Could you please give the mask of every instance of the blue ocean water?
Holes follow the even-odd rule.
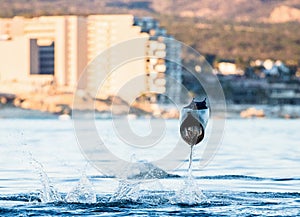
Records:
[[[121,216],[136,215],[145,216],[149,215],[164,216],[174,215],[179,216],[189,215],[220,216],[295,216],[300,215],[300,134],[300,120],[266,119],[252,119],[248,120],[234,119],[227,120],[222,144],[212,161],[205,168],[198,168],[195,163],[193,173],[194,179],[189,180],[185,177],[188,155],[182,167],[170,172],[178,175],[146,180],[122,180],[101,174],[99,170],[88,163],[76,141],[72,121],[64,121],[53,119],[1,119],[0,130],[0,216],[103,216]],[[165,134],[169,142],[175,142],[179,135],[177,129],[179,123],[175,120],[168,120],[171,132]],[[110,139],[110,129],[109,120],[96,120],[98,128],[107,130],[103,135]],[[138,119],[133,121],[138,130],[144,128],[145,120]],[[201,144],[198,151],[201,152]]]

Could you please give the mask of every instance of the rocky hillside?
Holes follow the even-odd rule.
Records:
[[[300,1],[296,0],[232,0],[228,1],[220,0],[137,0],[52,0],[1,0],[0,16],[9,17],[16,15],[36,16],[46,14],[79,14],[102,13],[132,13],[141,16],[159,14],[165,14],[186,17],[198,17],[208,19],[221,19],[239,21],[260,21],[275,22],[300,21],[299,17]]]
[[[257,58],[265,59],[267,58],[280,59],[284,61],[288,61],[292,65],[300,65],[300,42],[299,38],[300,32],[299,24],[300,20],[300,0],[294,0],[194,0],[0,0],[0,17],[12,17],[18,15],[30,17],[45,15],[56,15],[73,14],[77,15],[100,14],[108,13],[109,14],[130,13],[136,16],[152,16],[159,20],[161,25],[167,29],[168,33],[172,34],[177,39],[196,49],[204,54],[213,54],[218,58],[235,59],[243,65],[250,59]]]
[[[300,8],[300,1],[294,0],[254,0],[250,1],[246,0],[232,0],[228,1],[220,0],[196,0],[198,1],[191,0],[185,1],[177,0],[173,1],[173,0],[164,1],[156,0],[152,1],[152,6],[157,12],[162,13],[177,14],[183,17],[199,17],[207,19],[220,19],[239,21],[252,21],[250,22],[259,21],[257,22],[265,21],[270,22],[287,21],[291,21],[298,20],[299,12],[296,8]],[[284,19],[279,18],[284,15]]]
[[[283,5],[282,5],[273,9],[268,20],[270,22],[277,23],[281,23],[285,22],[294,21],[300,22],[300,9],[290,7]]]

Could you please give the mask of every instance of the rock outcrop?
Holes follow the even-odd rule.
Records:
[[[300,9],[295,8],[282,5],[275,8],[273,10],[270,15],[269,20],[269,22],[274,23],[281,23],[295,21],[300,22]]]

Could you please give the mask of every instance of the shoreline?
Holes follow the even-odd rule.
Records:
[[[255,118],[278,119],[300,119],[300,105],[278,105],[274,106],[268,105],[227,105],[226,119],[248,119]],[[48,111],[43,111],[32,109],[26,109],[15,106],[12,104],[0,104],[0,119],[60,119],[60,117],[65,116],[66,119],[72,119],[72,109],[69,114],[57,113],[52,113]],[[131,119],[146,118],[144,119],[153,118],[175,119],[178,117],[172,116],[173,117],[163,116],[156,116],[148,114],[144,115],[138,114],[134,114],[130,113],[127,118]],[[95,119],[109,119],[111,116],[111,112],[109,111],[100,112],[95,110]],[[241,117],[242,111],[248,111],[252,109],[258,111],[263,111],[263,115],[259,116],[254,114],[249,114],[251,115],[245,117]],[[124,114],[113,114],[117,117],[125,117],[128,115],[123,113]],[[81,110],[83,119],[84,117],[85,111]]]

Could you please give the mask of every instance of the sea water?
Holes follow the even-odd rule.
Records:
[[[157,179],[145,180],[125,180],[103,175],[86,160],[77,143],[72,121],[63,121],[54,118],[50,119],[1,119],[0,130],[0,216],[52,216],[56,215],[69,216],[83,215],[90,216],[106,216],[149,215],[166,216],[173,215],[182,216],[186,215],[233,216],[295,216],[300,215],[300,120],[266,119],[251,119],[247,120],[235,119],[227,120],[222,144],[215,156],[205,168],[199,168],[197,162],[193,162],[192,182],[187,182],[186,173],[189,155],[184,162],[185,166],[174,171],[177,176],[163,176]],[[166,134],[168,140],[176,142],[179,137],[177,120],[167,120],[172,127],[172,132]],[[97,120],[96,124],[103,129],[110,130],[109,125],[110,120]],[[137,119],[133,125],[140,129],[144,126],[145,120]],[[195,147],[194,159],[198,158],[197,149],[201,151],[201,144]],[[103,136],[110,137],[109,132]]]

